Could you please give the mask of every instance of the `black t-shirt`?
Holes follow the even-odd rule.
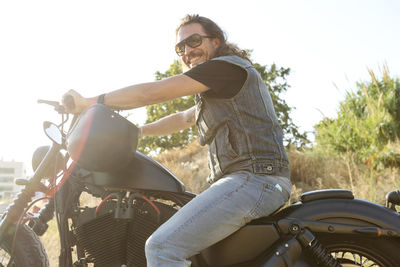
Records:
[[[198,65],[186,72],[184,74],[197,81],[207,86],[210,90],[206,91],[204,94],[209,97],[226,99],[235,96],[239,92],[247,78],[247,72],[242,68],[238,66],[225,61],[219,60],[211,60]]]

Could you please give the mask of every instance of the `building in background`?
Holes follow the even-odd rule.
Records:
[[[0,160],[0,199],[5,199],[12,198],[15,194],[19,192],[22,187],[14,184],[14,179],[22,178],[26,178],[26,173],[23,162],[7,161]]]

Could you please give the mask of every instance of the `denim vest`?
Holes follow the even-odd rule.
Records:
[[[236,65],[246,70],[247,78],[242,88],[234,97],[227,99],[221,99],[208,97],[203,93],[195,95],[196,124],[199,130],[199,141],[202,146],[209,144],[208,157],[208,163],[210,170],[210,174],[206,181],[212,183],[226,174],[243,170],[259,174],[282,176],[289,178],[289,161],[283,145],[283,137],[282,130],[278,122],[270,95],[266,86],[260,75],[249,62],[237,56],[224,56],[215,58],[212,60],[223,60]]]

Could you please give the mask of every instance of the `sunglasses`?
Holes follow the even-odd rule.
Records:
[[[175,50],[178,55],[178,56],[182,56],[185,52],[185,45],[187,45],[192,48],[195,48],[201,45],[202,43],[202,39],[205,38],[215,38],[212,36],[203,36],[199,34],[196,33],[196,34],[191,35],[177,44],[176,43]]]

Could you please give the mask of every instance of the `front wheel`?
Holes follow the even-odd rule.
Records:
[[[326,235],[322,236],[318,236],[317,238],[337,261],[344,267],[374,266],[375,267],[393,267],[400,266],[400,254],[398,251],[400,247],[400,242],[392,239],[380,238],[374,238],[362,236],[346,235]]]
[[[25,267],[49,267],[49,262],[44,248],[42,244],[36,234],[27,226],[24,224],[19,226],[14,244],[13,246],[12,238],[6,238],[0,246],[0,267],[6,266]]]

